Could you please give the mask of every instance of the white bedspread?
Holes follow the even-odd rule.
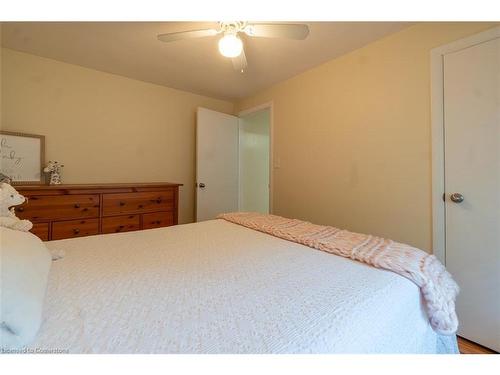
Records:
[[[221,220],[136,232],[104,235],[48,242],[48,248],[66,251],[65,258],[53,262],[44,309],[44,320],[36,340],[30,348],[69,350],[75,353],[433,353],[440,352],[438,337],[430,326],[422,305],[418,287],[408,280],[396,274],[280,239]],[[447,351],[454,351],[453,339],[449,339]]]

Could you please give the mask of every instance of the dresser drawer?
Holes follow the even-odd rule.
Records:
[[[58,195],[56,196],[32,196],[22,205],[16,208],[16,214],[21,218],[36,222],[43,221],[85,218],[90,217],[99,217],[99,195]]]
[[[150,213],[142,215],[143,229],[149,229],[169,226],[173,225],[173,212],[158,212],[154,213]]]
[[[49,239],[49,223],[33,223],[33,228],[29,231],[44,241],[48,241]]]
[[[103,215],[106,216],[133,213],[137,213],[161,211],[168,211],[173,210],[174,204],[174,191],[172,189],[156,192],[134,192],[128,193],[106,194],[103,195]]]
[[[85,236],[97,234],[99,233],[99,219],[95,219],[75,220],[68,221],[52,222],[52,240]]]
[[[102,233],[112,233],[130,231],[136,230],[140,230],[140,215],[125,215],[123,216],[106,217],[102,219]]]

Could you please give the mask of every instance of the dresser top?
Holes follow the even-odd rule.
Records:
[[[132,188],[130,189],[139,188],[155,188],[176,187],[184,185],[179,183],[163,182],[157,182],[153,183],[105,183],[83,184],[71,184],[49,185],[44,185],[36,184],[30,185],[13,185],[17,190],[28,191],[55,190],[75,190],[98,189],[123,189]]]

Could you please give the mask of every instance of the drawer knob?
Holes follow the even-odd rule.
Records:
[[[77,204],[74,204],[74,208],[80,208],[80,204],[79,203],[75,203]]]
[[[144,207],[141,203],[138,207],[141,209]]]
[[[79,234],[80,233],[80,229],[76,228],[74,229],[73,230],[74,235],[75,234]]]
[[[124,206],[125,204],[126,203],[122,201],[120,202],[119,203],[120,206]]]
[[[161,198],[158,198],[156,201],[156,203],[160,204],[162,202]]]
[[[160,224],[162,222],[158,220],[157,219],[156,224]]]
[[[124,228],[124,225],[120,225],[119,228],[122,229]]]
[[[19,207],[15,210],[19,212],[24,212],[24,207]]]

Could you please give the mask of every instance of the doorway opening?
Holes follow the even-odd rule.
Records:
[[[267,106],[243,112],[239,116],[239,186],[238,201],[239,211],[247,211],[265,213],[271,213],[270,185],[271,137],[271,108]]]
[[[199,107],[197,111],[196,132],[196,174],[195,213],[196,221],[201,221],[215,219],[219,214],[227,212],[244,211],[267,213],[273,213],[273,201],[272,197],[273,177],[272,169],[273,161],[273,108],[272,103],[268,103],[242,112],[235,116]]]

